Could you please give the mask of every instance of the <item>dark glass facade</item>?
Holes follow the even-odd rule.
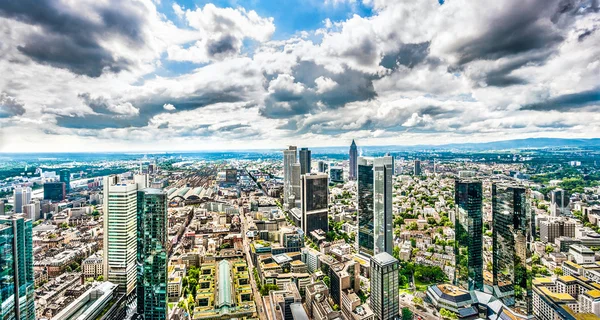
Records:
[[[391,255],[393,251],[393,223],[392,200],[392,179],[393,174],[392,163],[392,157],[387,156],[379,158],[375,158],[373,164],[373,196],[374,202],[373,206],[374,220],[373,228],[374,240],[374,254],[385,252]]]
[[[493,232],[493,277],[494,295],[506,305],[513,307],[515,311],[524,315],[532,315],[532,301],[531,266],[526,261],[531,258],[531,251],[530,244],[532,240],[531,227],[532,219],[530,206],[528,202],[526,189],[521,187],[492,184]]]
[[[0,319],[12,319],[35,320],[33,259],[32,230],[32,221],[19,216],[0,216],[0,304]]]
[[[66,192],[66,184],[63,182],[53,182],[51,183],[45,183],[43,186],[44,200],[61,201],[65,200]]]
[[[301,174],[306,174],[311,172],[311,151],[307,148],[301,148],[299,152],[299,158],[301,170]]]
[[[145,320],[161,320],[167,318],[167,285],[168,281],[167,266],[168,258],[166,249],[167,239],[167,199],[166,194],[162,189],[148,189],[138,190],[137,203],[137,297],[137,307],[138,313],[142,314]]]
[[[455,180],[455,257],[456,261],[455,266],[455,271],[454,284],[467,290],[483,290],[483,258],[482,254],[483,246],[482,235],[483,231],[482,214],[482,185],[480,181],[463,181]]]
[[[70,193],[70,171],[66,169],[59,171],[60,182],[64,182],[65,184],[65,189],[67,194]]]
[[[357,169],[357,192],[358,214],[358,236],[359,252],[371,256],[374,254],[374,239],[373,232],[374,226],[373,203],[373,168],[372,163],[368,163],[364,158],[359,158]]]
[[[353,140],[349,150],[349,180],[353,180],[357,178],[357,166],[358,152],[356,144],[354,140]]]
[[[328,231],[328,177],[324,174],[312,174],[302,176],[302,208],[303,216],[302,220],[303,230],[307,235],[314,230],[321,229],[326,232]]]
[[[389,254],[385,252],[374,256],[371,260],[371,288],[370,305],[376,319],[381,320],[387,320],[398,319],[399,315],[399,273],[398,271],[399,265],[398,261]]]

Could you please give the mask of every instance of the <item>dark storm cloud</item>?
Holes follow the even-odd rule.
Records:
[[[403,65],[407,67],[411,68],[418,64],[422,62],[428,57],[429,53],[429,48],[430,42],[423,42],[421,43],[416,43],[402,44],[399,49],[393,52],[387,54],[381,59],[380,65],[386,68],[391,69],[395,69],[399,65]]]
[[[322,66],[310,61],[302,61],[293,68],[292,76],[295,78],[295,82],[303,84],[308,89],[300,93],[293,92],[286,90],[279,90],[271,93],[267,98],[264,105],[260,111],[263,116],[270,118],[283,118],[295,115],[307,114],[322,108],[317,105],[320,101],[324,108],[338,108],[346,104],[351,102],[371,100],[377,95],[372,82],[380,77],[347,68],[341,73],[334,73],[329,71]],[[315,80],[320,77],[330,78],[338,84],[333,89],[317,94]]]
[[[547,25],[548,14],[556,14],[561,15],[556,0],[521,1],[522,5],[516,6],[491,20],[487,23],[488,29],[479,37],[455,47],[455,51],[459,56],[459,64],[465,64],[475,60],[495,60],[507,56],[540,49],[547,49],[561,42],[563,38],[557,28]]]
[[[137,127],[142,127],[146,126],[151,118],[158,114],[169,112],[163,109],[164,104],[169,103],[177,105],[177,112],[191,110],[213,104],[227,102],[239,102],[246,101],[245,92],[246,88],[238,86],[232,86],[218,91],[210,91],[205,89],[199,90],[187,96],[180,98],[158,96],[138,98],[129,102],[139,108],[139,113],[134,116],[111,114],[106,111],[110,102],[103,98],[90,98],[90,95],[86,93],[80,95],[84,102],[94,110],[97,114],[88,114],[81,116],[71,116],[57,115],[56,120],[58,126],[67,128],[88,129],[120,128]],[[174,126],[171,123],[169,127]]]
[[[210,56],[212,57],[216,56],[229,55],[237,53],[239,49],[239,40],[235,37],[231,35],[225,35],[220,38],[214,41],[209,42],[208,45],[207,50]]]
[[[517,85],[528,84],[527,80],[510,73],[525,66],[539,66],[544,64],[554,51],[552,50],[548,50],[546,51],[538,51],[531,53],[520,55],[499,66],[485,73],[481,79],[474,78],[477,82],[482,81],[488,86],[505,87],[513,85]]]
[[[0,92],[0,119],[5,118],[10,118],[10,117],[23,115],[26,111],[23,104],[18,101],[14,98],[3,92]]]
[[[521,108],[524,110],[547,111],[551,110],[564,111],[578,110],[585,107],[594,106],[600,106],[600,89],[585,91],[572,94],[567,94],[552,98],[542,102],[526,105]]]
[[[361,41],[357,46],[353,46],[342,52],[341,56],[348,57],[353,59],[361,65],[366,66],[371,66],[379,59],[379,55],[377,47],[375,40],[371,38],[365,37]]]
[[[143,29],[144,19],[143,13],[145,9],[141,4],[128,1],[113,1],[106,5],[92,5],[93,14],[99,17],[99,21],[88,18],[86,14],[53,0],[9,0],[0,2],[0,16],[36,26],[42,30],[38,33],[31,33],[18,48],[19,51],[37,62],[50,65],[59,68],[67,69],[76,74],[98,77],[105,72],[119,72],[128,68],[129,61],[115,58],[111,51],[101,45],[100,41],[116,37],[123,39],[129,46],[141,47],[144,43]]]

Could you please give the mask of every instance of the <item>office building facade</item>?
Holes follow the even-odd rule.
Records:
[[[52,182],[50,183],[45,183],[43,186],[44,200],[61,201],[65,200],[66,194],[66,187],[64,182]]]
[[[15,213],[22,213],[23,211],[23,206],[30,203],[31,202],[32,190],[30,187],[18,187],[20,188],[15,188],[13,191],[13,209]]]
[[[71,190],[70,179],[71,181],[70,172],[68,169],[64,169],[59,171],[59,181],[65,183],[65,189],[67,194],[70,193]]]
[[[32,233],[32,221],[18,215],[0,216],[0,319],[9,319],[32,320],[36,319],[35,313],[34,292],[33,254]]]
[[[576,222],[564,219],[559,220],[541,221],[540,224],[540,241],[547,243],[554,243],[556,238],[565,237],[574,238],[575,236]]]
[[[328,233],[328,207],[329,203],[328,176],[325,174],[308,174],[302,176],[302,229],[306,235],[309,235],[312,231],[320,229]]]
[[[398,319],[399,315],[399,274],[398,270],[399,266],[399,262],[390,254],[383,252],[372,257],[370,261],[371,275],[371,288],[370,305],[376,320],[387,320]]]
[[[167,289],[168,281],[167,264],[168,260],[167,249],[167,199],[166,192],[160,189],[146,188],[137,192],[137,307],[138,313],[143,314],[145,320],[162,320],[167,318]]]
[[[392,255],[393,249],[393,232],[392,189],[393,180],[392,158],[390,155],[373,159],[373,218],[374,254],[385,252]]]
[[[497,184],[492,184],[493,256],[492,266],[494,296],[521,315],[532,316],[532,293],[531,264],[526,261],[532,257],[530,245],[532,241],[531,227],[532,221],[531,210],[526,189],[522,187]]]
[[[570,213],[570,205],[569,207],[570,199],[569,194],[565,190],[561,189],[555,189],[550,192],[551,203],[550,206],[550,211],[551,215],[556,217],[560,216],[569,215]]]
[[[483,231],[482,212],[482,183],[479,181],[467,180],[455,180],[455,229],[455,268],[454,285],[470,291],[473,290],[483,290],[483,240],[482,235]]]
[[[373,207],[374,203],[373,194],[373,167],[372,160],[360,156],[357,161],[357,196],[358,234],[358,243],[359,253],[370,256],[374,255],[374,214]]]
[[[354,140],[353,139],[349,150],[349,180],[355,180],[357,175],[357,168],[358,152],[356,144]]]
[[[284,184],[284,188],[283,192],[284,196],[283,202],[287,205],[289,204],[290,198],[293,193],[292,190],[292,166],[297,163],[297,147],[293,146],[289,146],[287,150],[283,150],[283,164]]]
[[[414,175],[416,176],[420,176],[422,174],[421,167],[421,161],[419,160],[415,160],[414,163]]]
[[[138,184],[125,181],[120,181],[118,176],[112,175],[104,177],[103,185],[104,191],[103,211],[104,213],[103,223],[104,231],[103,238],[104,248],[103,261],[104,279],[118,285],[118,292],[124,294],[128,295],[134,292],[136,283],[137,227],[137,198]]]
[[[311,151],[307,148],[301,148],[299,152],[299,159],[301,171],[300,173],[302,174],[306,174],[311,172]]]

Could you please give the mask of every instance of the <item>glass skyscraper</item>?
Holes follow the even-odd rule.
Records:
[[[357,176],[357,164],[358,152],[356,144],[354,140],[353,139],[349,150],[349,180],[355,180]]]
[[[532,315],[532,301],[531,266],[526,261],[531,258],[532,220],[531,209],[527,197],[527,192],[525,188],[516,186],[492,184],[493,240],[493,281],[494,295],[517,312],[524,315]]]
[[[328,232],[328,181],[328,176],[325,174],[308,174],[302,176],[302,228],[305,234],[309,235],[313,231],[319,229]]]
[[[15,215],[12,216],[0,216],[0,319],[8,319],[35,320],[34,292],[33,254],[32,235],[32,221],[21,216]]]
[[[167,250],[167,197],[165,192],[160,189],[147,188],[138,191],[137,196],[137,307],[138,313],[143,315],[145,320],[162,320],[167,318],[167,285],[168,281],[167,266],[168,259]]]
[[[454,284],[467,290],[483,290],[483,246],[482,235],[483,231],[482,214],[482,183],[479,181],[465,180],[455,180],[455,260],[456,258],[455,269]]]
[[[393,251],[393,223],[392,200],[393,158],[390,155],[373,159],[373,209],[374,221],[373,225],[374,245],[374,254],[385,252],[391,255]]]
[[[301,174],[306,174],[311,172],[311,151],[307,148],[301,148],[299,152],[299,159],[301,171]]]
[[[67,194],[70,193],[71,189],[70,182],[70,171],[66,169],[64,169],[59,172],[59,174],[60,182],[64,182],[65,184],[65,190]]]
[[[376,320],[394,320],[399,318],[399,274],[398,270],[399,266],[399,262],[390,254],[383,252],[372,257],[370,261],[371,273],[371,288],[370,305]]]
[[[373,199],[373,167],[372,162],[363,157],[359,157],[357,162],[357,192],[358,214],[358,237],[359,253],[371,256],[374,254],[374,238],[373,234],[374,230]]]

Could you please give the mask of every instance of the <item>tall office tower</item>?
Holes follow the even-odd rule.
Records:
[[[569,215],[570,213],[570,208],[569,206],[570,198],[568,194],[565,190],[561,189],[556,189],[551,191],[551,200],[550,211],[552,216],[556,216]]]
[[[104,229],[104,254],[103,258],[104,268],[104,279],[113,283],[119,285],[118,292],[129,295],[134,291],[136,283],[136,275],[137,235],[136,231],[137,225],[137,200],[138,182],[141,189],[146,187],[143,183],[144,179],[137,175],[135,177],[135,182],[120,181],[118,176],[113,175],[104,177],[103,183],[104,191],[103,211],[104,213],[103,225]]]
[[[301,195],[301,167],[299,163],[296,163],[292,165],[291,195],[290,200],[289,208],[300,207]],[[292,201],[293,198],[293,203]]]
[[[373,165],[372,160],[369,160],[363,157],[359,157],[357,161],[357,182],[358,226],[358,237],[359,253],[370,256],[374,255],[374,220],[373,207],[374,203],[373,194]]]
[[[320,173],[324,173],[325,171],[325,165],[324,161],[320,160],[318,162],[318,172]]]
[[[62,201],[65,199],[66,195],[66,184],[63,182],[52,182],[48,183],[44,183],[43,186],[43,199],[45,200]]]
[[[59,181],[65,183],[65,189],[67,194],[70,193],[71,189],[70,180],[70,171],[67,169],[62,169],[64,170],[60,170],[59,174],[60,178]]]
[[[13,209],[15,213],[22,213],[23,199],[23,188],[18,187],[20,188],[15,188],[13,191]]]
[[[415,160],[414,163],[414,175],[416,176],[420,176],[422,174],[421,169],[421,161],[419,160]]]
[[[137,192],[137,307],[138,313],[144,315],[144,320],[161,320],[167,318],[167,285],[168,281],[167,266],[167,195],[162,189],[145,188]]]
[[[493,285],[494,295],[506,305],[512,307],[517,312],[523,315],[532,316],[531,264],[526,261],[532,257],[530,246],[532,239],[531,229],[532,220],[531,209],[527,197],[527,192],[525,188],[507,185],[501,185],[494,183],[492,187],[493,256]]]
[[[454,284],[467,290],[483,290],[483,240],[482,235],[483,231],[482,214],[482,183],[479,181],[467,180],[455,180],[455,187],[455,260],[456,258],[455,269]]]
[[[12,215],[10,216],[0,216],[0,311],[0,319],[10,319],[31,320],[35,319],[33,256],[32,233],[32,221],[18,215]]]
[[[22,213],[23,211],[23,206],[30,203],[32,194],[32,189],[28,187],[18,187],[20,188],[15,188],[13,191],[13,208],[15,213]]]
[[[352,143],[350,147],[349,154],[349,180],[354,180],[356,179],[357,171],[357,163],[358,153],[356,144],[354,140],[352,140]]]
[[[283,198],[284,204],[289,204],[289,200],[292,193],[292,168],[293,164],[297,163],[297,146],[289,146],[287,150],[283,150],[283,160],[284,182],[284,200]]]
[[[399,318],[399,293],[398,289],[399,285],[399,262],[391,255],[386,252],[382,252],[372,257],[370,261],[371,275],[371,288],[370,305],[376,320],[394,320]]]
[[[373,206],[374,224],[373,222],[374,248],[374,254],[385,252],[392,255],[393,249],[393,244],[392,240],[393,234],[392,188],[392,157],[388,156],[373,159],[373,197],[374,201]]]
[[[391,153],[387,152],[384,156],[391,157],[391,161],[392,167],[391,165],[392,171],[392,175],[396,174],[395,173],[395,164],[396,166],[395,160],[393,156],[391,156]]]
[[[307,148],[301,148],[299,152],[299,158],[301,170],[301,174],[306,174],[311,172],[311,151]]]
[[[328,202],[329,198],[328,191],[328,176],[325,174],[315,174],[302,175],[302,228],[305,234],[308,235],[313,231],[319,229],[328,232]]]

